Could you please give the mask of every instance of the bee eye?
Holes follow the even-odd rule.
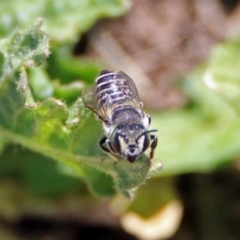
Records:
[[[120,136],[117,134],[116,134],[111,142],[113,148],[117,153],[121,153],[120,138],[119,140]]]

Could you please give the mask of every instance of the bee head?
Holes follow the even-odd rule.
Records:
[[[110,139],[111,145],[114,151],[118,154],[122,156],[132,163],[149,147],[150,142],[150,138],[149,131],[141,124],[121,124],[116,127],[111,135]]]

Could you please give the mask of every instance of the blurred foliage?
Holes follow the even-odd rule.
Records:
[[[32,23],[35,22],[37,17],[43,17],[45,22],[43,29],[44,31],[48,32],[49,36],[56,41],[64,43],[76,41],[81,33],[90,28],[95,22],[97,20],[104,17],[117,16],[125,12],[125,11],[128,6],[128,1],[122,0],[83,0],[79,1],[71,0],[63,0],[59,1],[51,0],[37,0],[31,1],[25,0],[20,2],[12,0],[8,1],[4,0],[0,2],[0,36],[6,36],[18,27],[22,28],[22,29],[31,27]]]
[[[133,164],[121,159],[117,164],[108,156],[98,149],[97,143],[102,134],[101,123],[96,121],[92,113],[84,108],[80,98],[81,93],[84,86],[92,83],[104,64],[100,64],[82,57],[73,57],[72,52],[74,45],[81,35],[93,25],[100,18],[118,16],[128,9],[127,1],[122,0],[110,1],[105,0],[59,1],[25,1],[20,2],[14,1],[1,1],[0,6],[1,11],[0,32],[2,38],[0,45],[0,176],[8,175],[18,177],[32,192],[46,194],[60,194],[75,188],[77,183],[85,182],[93,193],[102,196],[111,195],[118,191],[132,197],[131,190],[143,184],[150,173],[154,176],[173,176],[177,174],[189,172],[209,171],[235,160],[240,150],[239,141],[240,132],[239,111],[239,102],[240,94],[239,82],[240,42],[236,40],[231,40],[216,47],[208,60],[182,80],[180,86],[186,93],[189,99],[188,105],[181,109],[163,112],[152,113],[152,129],[158,129],[159,144],[150,170],[150,163],[145,155]],[[35,26],[30,26],[37,21],[38,16],[44,18],[43,30],[50,36],[53,53],[49,57],[48,37],[40,29],[41,23],[40,19]],[[11,154],[18,148],[11,144],[11,141],[33,151],[26,150]],[[159,161],[163,161],[163,171],[158,171]],[[56,159],[57,165],[48,159]],[[60,172],[65,172],[68,176]]]
[[[210,171],[237,159],[240,149],[239,141],[240,131],[240,126],[238,105],[239,91],[239,83],[240,75],[238,68],[240,61],[240,40],[230,40],[214,48],[208,60],[187,76],[182,80],[180,86],[185,91],[189,98],[189,104],[183,109],[163,113],[159,115],[155,113],[153,116],[154,122],[154,127],[159,130],[160,143],[156,155],[162,158],[164,162],[164,168],[160,175],[169,175],[189,172]]]

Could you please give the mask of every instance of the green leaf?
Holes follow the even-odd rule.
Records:
[[[57,167],[57,165],[50,159],[44,156],[30,151],[21,147],[17,146],[9,145],[0,157],[0,174],[1,178],[5,177],[7,176],[13,180],[17,179],[18,183],[20,183],[30,192],[34,194],[48,196],[60,196],[80,187],[82,183],[76,178],[72,176],[67,176],[66,174],[62,174]]]
[[[57,99],[49,98],[41,102],[36,102],[29,86],[26,72],[24,71],[23,66],[38,65],[39,59],[48,56],[48,38],[39,29],[39,25],[28,31],[17,32],[5,41],[2,49],[4,64],[5,62],[3,73],[0,84],[0,133],[7,138],[31,149],[54,159],[65,166],[74,170],[78,176],[83,178],[94,192],[100,195],[110,195],[116,191],[125,192],[137,187],[143,183],[148,175],[150,164],[148,158],[144,155],[138,160],[136,164],[132,164],[125,160],[120,158],[117,162],[99,150],[97,143],[102,134],[102,130],[101,123],[96,121],[93,115],[90,111],[85,108],[80,98],[70,111],[64,103]],[[16,36],[19,41],[15,43],[14,50],[8,47]],[[86,170],[90,166],[97,170],[92,170],[93,174]],[[49,86],[46,80],[43,76],[44,82],[43,86]],[[32,77],[31,86],[37,86]],[[113,181],[109,182],[110,177],[105,177],[106,174],[112,177]],[[40,74],[36,76],[35,81],[39,81]],[[100,184],[97,179],[102,179]],[[19,51],[23,53],[18,55]]]
[[[44,26],[44,30],[50,34],[51,38],[58,42],[75,41],[78,37],[80,32],[83,32],[90,28],[97,19],[108,17],[118,16],[126,11],[128,7],[128,1],[124,0],[82,0],[78,1],[72,0],[61,0],[57,1],[53,0],[40,0],[26,1],[28,0],[19,1],[10,0],[8,1],[0,1],[0,36],[6,36],[14,30],[17,26],[21,28],[29,28],[33,22],[35,22],[37,18],[44,18],[45,22]]]
[[[206,117],[200,110],[178,110],[180,111],[167,112],[160,115],[155,114],[151,116],[154,118],[153,127],[158,129],[159,145],[156,150],[153,166],[161,160],[163,164],[163,168],[161,172],[152,172],[158,176],[173,175],[190,172],[198,172],[211,171],[220,166],[235,160],[239,153],[240,148],[239,144],[240,138],[240,122],[238,119],[224,118],[212,118]]]
[[[237,112],[239,116],[240,110],[240,74],[238,69],[240,62],[240,40],[232,40],[217,46],[214,50],[209,61],[209,65],[204,74],[207,78],[205,76],[205,82],[209,89],[211,90],[212,94],[218,95],[221,99],[227,103],[229,107],[233,108],[233,110]]]
[[[50,97],[53,97],[54,92],[54,88],[50,78],[49,77],[46,72],[42,67],[37,67],[39,68],[30,68],[28,71],[28,81],[32,91],[32,93],[35,99],[39,100],[43,100]]]

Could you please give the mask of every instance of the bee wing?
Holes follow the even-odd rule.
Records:
[[[125,85],[126,85],[131,89],[132,93],[131,92],[132,97],[127,99],[127,102],[132,105],[141,109],[142,111],[142,103],[140,102],[138,92],[136,86],[134,82],[128,75],[121,71],[119,71],[117,72],[115,77],[120,79],[125,80],[124,86]]]
[[[90,86],[88,86],[84,88],[82,95],[82,100],[85,106],[91,110],[96,114],[97,114],[99,118],[105,122],[108,122],[108,120],[106,116],[102,110],[97,107],[96,90],[96,84]]]
[[[117,80],[116,81],[115,83],[122,92],[124,96],[121,103],[117,103],[119,104],[124,105],[130,105],[143,111],[142,107],[142,103],[140,102],[137,89],[134,82],[133,81],[128,75],[121,71],[117,71],[119,72],[114,73],[113,79]],[[91,86],[87,86],[83,91],[82,98],[83,102],[87,108],[88,108],[98,115],[98,117],[106,123],[110,121],[109,117],[111,116],[112,109],[114,109],[114,105],[112,101],[105,101],[103,105],[99,108],[98,109],[98,104],[96,96],[97,96],[97,90],[96,92],[97,85],[95,84]]]

